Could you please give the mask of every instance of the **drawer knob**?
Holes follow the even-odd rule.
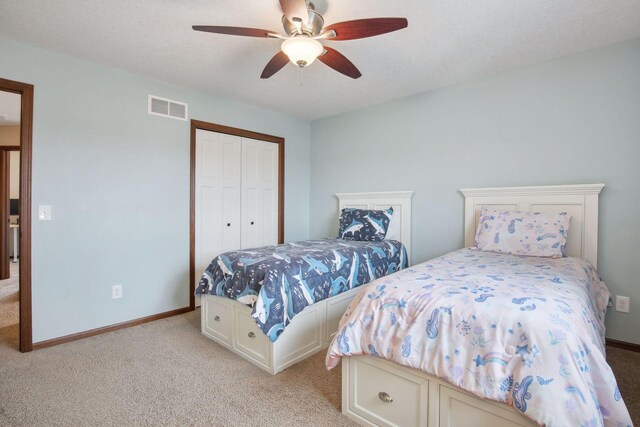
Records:
[[[380,400],[381,400],[384,402],[389,403],[393,402],[393,400],[389,394],[385,392],[379,392],[378,396]]]
[[[255,338],[255,333],[251,331],[251,332],[248,333],[248,337],[253,338]]]
[[[251,225],[254,225],[254,221],[251,221]]]
[[[229,227],[231,226],[231,223],[227,223],[226,226]]]
[[[220,316],[216,315],[214,318],[215,321],[220,321]]]

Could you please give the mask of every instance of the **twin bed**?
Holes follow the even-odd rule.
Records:
[[[276,303],[278,315],[272,318],[262,308],[273,305],[275,295],[264,288],[284,289],[288,281],[254,283],[256,292],[246,293],[254,309],[224,296],[203,295],[202,333],[274,374],[331,344],[326,357],[327,368],[334,368],[342,360],[342,413],[363,425],[439,426],[628,425],[632,424],[604,355],[604,317],[610,294],[597,275],[598,194],[604,185],[589,185],[477,189],[461,190],[465,198],[465,248],[405,269],[390,266],[393,250],[386,251],[383,265],[367,286],[354,277],[352,261],[347,273],[329,267],[332,276],[324,283],[345,282],[351,284],[333,289],[329,284],[300,290],[301,310],[292,309],[295,298],[284,295]],[[572,217],[568,233],[559,227],[567,242],[553,244],[552,236],[545,234],[532,238],[536,246],[567,255],[554,258],[497,253],[473,248],[482,208],[504,211],[565,212]],[[398,239],[410,250],[411,192],[339,195],[339,208],[382,209],[392,206],[402,220]],[[378,247],[356,251],[362,259],[373,259]],[[230,292],[241,301],[248,286],[240,286]],[[487,244],[498,243],[500,234],[481,222],[492,233]],[[513,234],[519,218],[512,220],[504,234]],[[313,272],[314,261],[295,264]],[[209,273],[208,293],[214,289],[215,275]],[[372,270],[362,266],[365,277]],[[328,273],[318,266],[320,276]],[[240,266],[246,272],[250,262]],[[531,237],[523,234],[520,242]],[[288,293],[297,294],[295,286]]]
[[[382,241],[364,241],[337,239],[306,241],[222,254],[214,259],[205,272],[195,291],[201,298],[201,330],[203,334],[273,375],[327,347],[335,335],[341,317],[360,287],[374,279],[394,272],[408,265],[410,259],[411,223],[411,200],[414,192],[404,192],[353,193],[337,195],[339,212],[344,209],[393,210],[393,237]]]
[[[343,413],[362,425],[434,426],[513,426],[556,425],[630,426],[631,421],[612,372],[605,359],[604,318],[610,294],[595,270],[597,261],[598,195],[603,185],[581,185],[461,190],[465,197],[465,248],[372,282],[355,298],[341,321],[338,334],[330,346],[326,359],[327,367],[332,368],[342,361]],[[566,257],[552,258],[503,254],[473,248],[478,224],[492,215],[489,209],[479,222],[482,208],[506,211],[544,212],[565,212],[572,217],[565,246],[550,243],[547,248],[566,252]],[[516,217],[502,229],[486,227],[497,242],[518,227]],[[538,246],[552,236],[543,234],[533,239]],[[520,243],[531,237],[522,233]]]

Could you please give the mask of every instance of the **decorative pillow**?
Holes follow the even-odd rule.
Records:
[[[484,208],[481,212],[475,239],[475,246],[481,250],[520,255],[558,258],[565,256],[565,249],[570,217],[567,213],[535,213],[520,211],[504,211]]]
[[[392,208],[385,210],[369,210],[350,208],[346,208],[342,210],[340,217],[340,229],[338,237],[347,240],[372,241],[381,241],[385,238],[393,212]]]
[[[393,211],[392,217],[390,220],[389,224],[384,240],[401,240],[400,220],[398,211]]]

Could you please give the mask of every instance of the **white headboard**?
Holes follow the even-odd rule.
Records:
[[[460,190],[465,198],[464,229],[465,233],[465,247],[473,246],[480,211],[482,207],[488,207],[507,210],[516,210],[534,212],[566,212],[571,215],[567,244],[567,255],[582,258],[590,262],[593,266],[597,268],[598,214],[598,204],[599,194],[605,184],[586,184],[584,185],[568,185],[464,189]]]
[[[392,207],[394,211],[394,216],[398,214],[400,235],[399,239],[406,247],[408,257],[409,265],[411,265],[411,203],[414,191],[398,191],[396,192],[379,192],[357,193],[342,193],[336,194],[339,201],[339,213],[345,208],[353,208],[383,210]]]

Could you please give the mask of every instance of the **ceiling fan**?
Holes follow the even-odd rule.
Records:
[[[280,4],[284,14],[282,22],[286,35],[267,30],[240,27],[222,26],[193,26],[193,30],[222,34],[266,38],[277,38],[283,40],[280,51],[268,62],[261,75],[263,79],[269,78],[281,69],[290,61],[301,68],[309,65],[318,59],[331,68],[345,75],[355,79],[361,77],[361,73],[353,63],[335,49],[321,44],[318,40],[334,40],[339,41],[365,38],[380,35],[408,27],[408,21],[404,18],[373,18],[341,22],[324,27],[324,19],[315,9],[313,3],[306,0],[280,0]]]

